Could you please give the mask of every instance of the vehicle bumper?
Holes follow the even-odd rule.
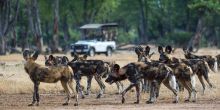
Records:
[[[73,50],[72,51],[72,52],[80,54],[84,54],[88,53],[89,49],[75,49]]]

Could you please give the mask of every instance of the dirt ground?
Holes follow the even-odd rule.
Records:
[[[196,88],[198,92],[198,101],[195,103],[189,102],[185,104],[184,100],[188,95],[186,91],[182,92],[179,97],[181,101],[177,104],[173,104],[172,102],[174,98],[172,93],[168,89],[163,86],[161,88],[160,96],[155,104],[148,104],[144,103],[149,99],[149,93],[141,93],[141,99],[140,104],[132,104],[136,100],[135,92],[129,91],[126,96],[126,100],[125,104],[121,104],[121,96],[115,94],[117,90],[115,84],[109,85],[105,83],[106,87],[106,92],[101,99],[95,99],[97,91],[98,93],[99,88],[94,79],[92,82],[92,95],[88,96],[84,99],[80,99],[79,103],[80,105],[76,107],[74,105],[75,100],[73,98],[68,106],[62,106],[62,104],[65,100],[65,95],[62,88],[60,83],[52,84],[41,83],[40,88],[40,106],[29,107],[27,106],[32,100],[33,85],[28,76],[25,72],[23,66],[23,60],[22,55],[16,54],[11,54],[13,55],[0,56],[0,110],[4,110],[9,109],[9,110],[18,109],[27,110],[32,109],[36,110],[55,109],[97,109],[106,110],[116,109],[131,110],[135,109],[144,110],[168,110],[172,109],[179,110],[188,110],[186,109],[195,110],[219,110],[220,106],[220,71],[216,73],[211,72],[209,75],[212,83],[214,84],[215,88],[207,88],[204,95],[201,94],[202,89],[199,81],[197,80]],[[132,51],[116,51],[112,57],[107,57],[103,55],[97,55],[94,57],[88,59],[100,59],[110,61],[115,61],[122,66],[130,62],[137,61],[136,54]],[[215,56],[215,55],[220,54],[220,50],[214,49],[207,49],[202,49],[196,54],[202,55],[207,54]],[[179,58],[183,58],[183,53],[181,49],[177,49],[174,54],[174,56]],[[37,63],[44,64],[44,58],[41,54],[37,60]],[[157,53],[153,57],[153,59],[158,59],[159,56],[156,51],[156,47],[153,47],[153,51]],[[86,85],[86,78],[83,78],[82,85]],[[124,81],[124,86],[127,87],[129,83],[126,81]],[[68,58],[72,57],[68,54],[67,54]],[[56,55],[61,55],[60,53]]]
[[[86,110],[98,109],[105,110],[120,109],[127,110],[125,109],[132,110],[136,109],[143,110],[168,110],[172,109],[179,110],[188,110],[186,109],[193,110],[219,110],[220,106],[220,100],[219,98],[213,99],[202,98],[198,98],[198,101],[195,103],[190,103],[192,102],[187,103],[181,102],[177,104],[173,104],[171,98],[166,99],[162,98],[159,98],[157,103],[153,104],[145,104],[146,99],[142,99],[140,104],[133,104],[134,100],[135,102],[135,97],[126,97],[126,100],[127,99],[125,104],[121,104],[120,97],[120,95],[110,95],[106,94],[100,99],[96,99],[94,94],[84,99],[80,99],[80,105],[76,107],[75,105],[74,107],[74,100],[73,98],[68,106],[62,106],[62,101],[63,103],[65,95],[55,95],[51,94],[49,95],[45,94],[41,94],[41,99],[40,106],[35,106],[31,107],[27,106],[31,101],[31,94],[15,94],[13,95],[0,95],[0,106],[1,110],[5,110],[7,109],[14,110],[12,109],[21,110],[27,110],[32,109],[36,110],[55,109],[88,109]],[[145,96],[149,94],[144,94]]]

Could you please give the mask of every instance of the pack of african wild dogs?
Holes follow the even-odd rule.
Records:
[[[165,47],[158,46],[159,60],[152,60],[151,57],[156,54],[150,52],[151,47],[147,46],[146,47],[138,46],[133,49],[137,55],[137,62],[131,62],[122,67],[114,61],[92,60],[87,60],[87,55],[80,56],[72,52],[73,59],[69,60],[66,56],[55,56],[51,55],[47,56],[45,54],[45,65],[41,65],[35,62],[37,60],[39,53],[38,51],[33,52],[26,50],[22,53],[25,60],[24,68],[26,72],[29,76],[34,85],[33,99],[29,106],[39,105],[40,100],[39,89],[40,82],[49,83],[55,83],[60,81],[62,86],[65,91],[67,97],[63,105],[68,105],[71,98],[75,99],[74,107],[79,105],[79,99],[83,100],[86,96],[91,94],[91,83],[93,76],[100,88],[96,98],[100,98],[103,96],[106,87],[104,81],[103,83],[103,78],[105,78],[105,82],[111,85],[111,84],[116,83],[118,90],[118,92],[121,96],[121,103],[125,103],[125,94],[134,87],[136,91],[136,101],[133,103],[137,104],[140,103],[140,98],[141,92],[149,92],[149,98],[145,103],[152,103],[156,102],[160,92],[160,87],[162,83],[174,94],[175,98],[172,103],[179,103],[179,95],[180,91],[187,90],[188,92],[188,97],[184,100],[187,102],[191,101],[196,103],[197,99],[197,91],[195,88],[195,77],[197,76],[203,88],[203,95],[206,88],[205,80],[212,89],[214,86],[210,80],[208,74],[212,71],[217,72],[220,65],[220,55],[214,56],[207,55],[199,56],[194,54],[187,48],[182,48],[186,59],[177,58],[172,56],[174,49],[169,45]],[[83,76],[87,77],[87,83],[86,92],[83,92],[84,88],[81,84],[81,77],[85,77]],[[120,82],[127,79],[130,83],[130,85],[124,89],[124,85]],[[74,87],[73,82],[76,86]]]

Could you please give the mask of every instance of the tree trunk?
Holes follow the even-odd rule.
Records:
[[[84,0],[83,3],[83,24],[87,24],[88,22],[88,12],[87,14],[88,8],[88,0]]]
[[[59,0],[55,0],[54,3],[54,24],[53,33],[54,31],[53,38],[53,46],[51,48],[53,53],[58,52],[59,52],[58,48],[59,44],[58,34],[59,20]]]
[[[12,36],[13,36],[12,39],[11,43],[11,47],[15,49],[17,46],[17,37],[15,29],[13,27]]]
[[[64,15],[63,25],[64,39],[65,44],[67,44],[70,37],[70,34],[68,28],[69,30],[69,26],[67,22],[67,15]]]
[[[36,45],[39,51],[42,52],[43,46],[43,40],[42,36],[41,23],[39,14],[39,10],[38,1],[37,0],[33,0],[33,8],[35,21],[34,22],[35,29],[36,35],[35,33],[36,41]]]
[[[199,48],[200,44],[201,37],[203,29],[203,28],[202,24],[203,26],[202,22],[202,18],[201,16],[198,20],[196,31],[195,35],[192,37],[187,47],[190,48],[195,49],[196,48],[195,52],[197,52]]]
[[[29,24],[29,28],[30,28],[32,33],[34,37],[34,41],[38,51],[42,52],[43,45],[43,41],[41,27],[41,23],[39,15],[39,9],[37,0],[34,0],[30,1],[30,0],[27,2],[28,8]]]
[[[6,53],[6,49],[7,45],[5,36],[7,36],[7,35],[11,30],[14,26],[16,22],[19,8],[19,0],[17,0],[15,3],[14,1],[15,5],[15,9],[13,6],[13,1],[11,0],[2,0],[4,1],[0,1],[0,55],[5,55]],[[13,14],[11,13],[14,12]]]
[[[0,34],[0,55],[5,55],[6,53],[6,42],[4,36]]]
[[[146,14],[145,10],[146,12],[145,8],[146,10],[145,4],[146,6],[146,1],[144,0],[139,0],[140,12],[140,17],[139,21],[140,25],[139,23],[140,35],[140,39],[142,42],[140,43],[146,43],[148,41],[147,30]]]
[[[24,29],[21,33],[21,38],[23,39],[21,44],[22,50],[22,51],[26,50],[24,49],[27,48],[28,42],[27,38],[28,34],[28,30],[29,30],[28,26],[24,26]]]
[[[215,31],[216,39],[216,45],[219,49],[220,47],[220,42],[219,44],[220,40],[220,35],[219,30],[220,32],[220,27],[216,27],[214,31]]]

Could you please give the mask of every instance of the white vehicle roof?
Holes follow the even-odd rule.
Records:
[[[104,27],[115,27],[119,25],[116,23],[107,23],[105,24],[87,24],[80,27],[80,29],[98,29]]]

